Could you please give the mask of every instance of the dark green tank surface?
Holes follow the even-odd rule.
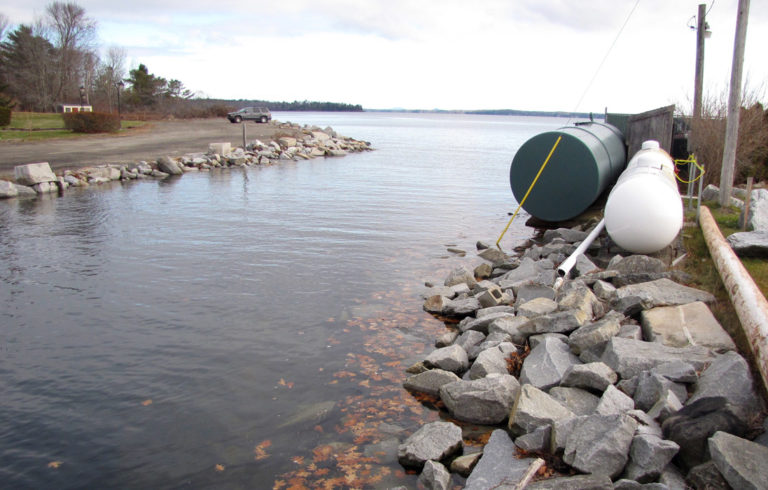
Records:
[[[523,144],[514,156],[510,169],[510,184],[516,200],[521,202],[540,168],[560,135],[561,140],[523,206],[529,214],[545,221],[563,221],[574,217],[585,211],[622,172],[626,164],[626,150],[622,133],[617,128],[605,123],[589,122],[566,127],[536,135]]]

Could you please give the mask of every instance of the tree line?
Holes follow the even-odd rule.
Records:
[[[126,51],[113,45],[100,57],[97,42],[97,21],[75,2],[54,1],[46,6],[43,14],[29,24],[12,25],[8,17],[0,12],[0,108],[27,111],[49,112],[56,111],[59,104],[91,105],[96,111],[146,113],[163,116],[192,117],[217,116],[246,105],[266,106],[273,110],[362,111],[362,106],[336,103],[302,101],[286,102],[245,101],[200,99],[179,80],[164,78],[151,73],[146,65],[140,63],[137,68],[126,70]]]

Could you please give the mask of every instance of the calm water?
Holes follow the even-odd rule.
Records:
[[[421,423],[439,417],[402,390],[403,368],[421,355],[444,325],[423,313],[417,291],[425,279],[442,279],[446,271],[461,261],[444,250],[450,244],[472,251],[477,239],[496,240],[515,205],[508,183],[508,166],[516,149],[533,134],[566,124],[560,119],[447,115],[277,113],[277,119],[332,127],[342,134],[370,141],[377,151],[340,158],[284,163],[279,166],[188,174],[182,178],[102,186],[32,201],[0,201],[0,486],[10,488],[146,487],[151,488],[264,488],[316,484],[379,487],[414,483],[384,449],[400,427],[406,436]],[[529,235],[520,218],[504,243]]]

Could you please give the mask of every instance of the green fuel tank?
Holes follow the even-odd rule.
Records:
[[[619,177],[626,165],[626,150],[623,133],[609,123],[585,122],[536,135],[524,143],[516,153],[510,167],[510,183],[514,196],[518,203],[522,201],[533,181],[559,137],[560,141],[523,205],[523,209],[533,216],[542,220],[554,222],[570,219],[582,213]]]

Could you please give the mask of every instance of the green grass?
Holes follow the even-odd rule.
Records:
[[[65,129],[62,115],[57,113],[45,113],[13,112],[11,122],[7,129],[0,130],[0,140],[29,141],[39,141],[51,139],[66,138],[77,138],[85,136]],[[140,121],[122,121],[122,126],[123,130],[142,126],[147,123]]]

